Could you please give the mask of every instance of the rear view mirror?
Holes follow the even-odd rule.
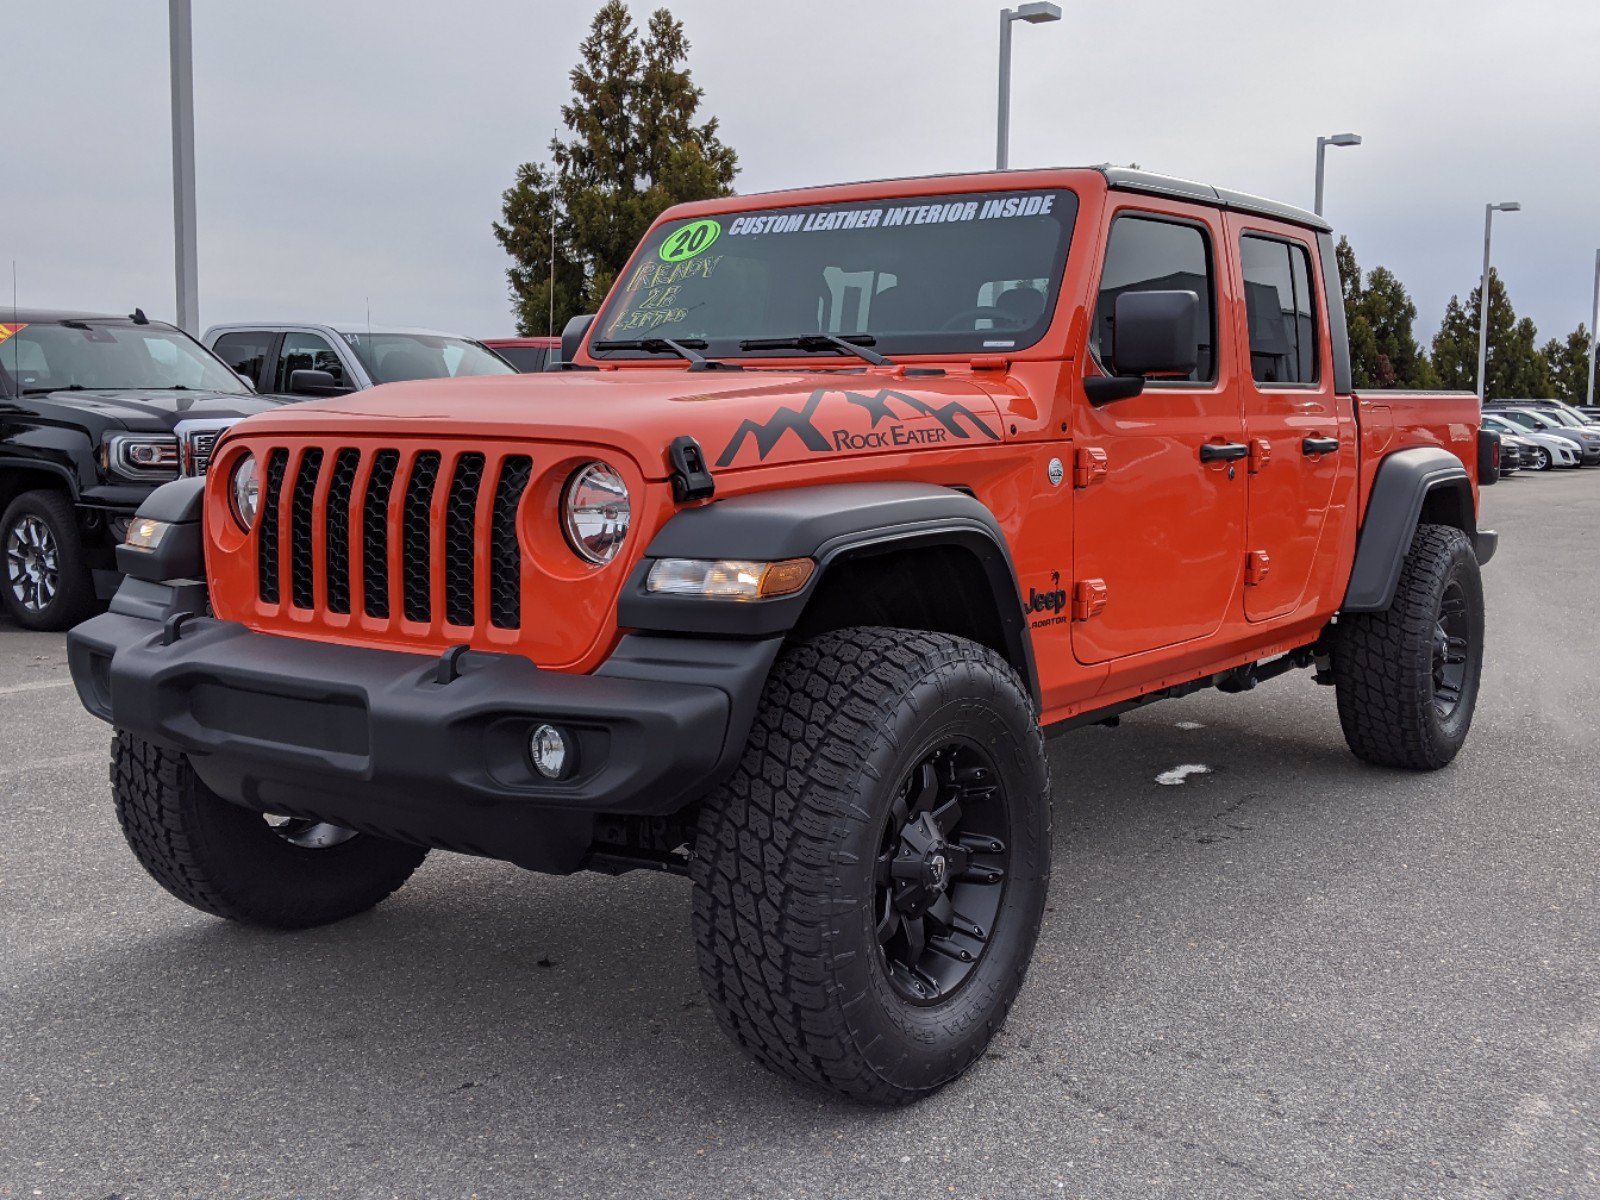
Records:
[[[1155,376],[1188,376],[1198,365],[1197,326],[1200,299],[1194,291],[1142,291],[1125,293],[1116,298],[1113,321],[1113,360],[1118,375],[1146,377]]]
[[[289,390],[292,394],[308,396],[327,396],[347,394],[351,389],[340,386],[333,375],[326,371],[315,369],[296,369],[290,373]]]

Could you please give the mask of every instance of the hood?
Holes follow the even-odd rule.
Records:
[[[521,440],[609,445],[630,456],[649,479],[664,479],[668,473],[666,449],[677,436],[695,436],[714,471],[931,448],[950,449],[1001,442],[1004,428],[995,402],[969,378],[907,375],[899,370],[793,372],[661,370],[646,368],[482,377],[391,384],[348,395],[296,404],[257,416],[239,429],[244,435],[350,433]]]
[[[180,420],[209,418],[222,419],[248,416],[278,407],[285,400],[250,394],[223,394],[178,389],[155,391],[108,389],[62,390],[24,397],[21,403],[42,412],[55,410],[67,418],[74,414],[84,414],[140,432],[170,432]]]

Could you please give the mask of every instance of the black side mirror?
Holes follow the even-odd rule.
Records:
[[[329,396],[347,394],[351,389],[339,385],[333,375],[327,371],[316,369],[297,369],[290,372],[289,391],[293,394],[307,396]]]
[[[1085,392],[1091,403],[1097,406],[1141,394],[1147,376],[1188,376],[1198,367],[1198,326],[1199,298],[1194,291],[1143,291],[1124,293],[1117,298],[1113,312],[1111,359],[1117,372],[1116,376],[1087,376],[1084,381]]]
[[[594,318],[594,314],[579,314],[570,318],[564,327],[561,336],[560,355],[563,368],[574,363],[580,348]]]
[[[1187,376],[1198,366],[1198,339],[1196,334],[1199,306],[1198,295],[1192,291],[1145,291],[1123,293],[1115,302],[1113,322],[1113,357],[1118,375],[1157,376]]]

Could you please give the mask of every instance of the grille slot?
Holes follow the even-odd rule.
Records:
[[[399,462],[399,451],[386,449],[377,452],[363,502],[362,543],[363,551],[363,607],[368,616],[385,620],[390,616],[389,597],[388,506]]]
[[[435,451],[424,451],[416,456],[405,496],[402,515],[402,550],[403,610],[406,620],[427,623],[431,618],[431,559],[433,542],[430,518],[430,508],[442,455]]]
[[[257,594],[261,603],[294,608],[300,621],[306,613],[388,622],[466,629],[520,630],[523,623],[524,554],[519,541],[519,509],[533,478],[533,457],[496,452],[336,446],[266,447],[257,451],[265,465],[256,538]]]
[[[301,458],[291,497],[290,538],[292,602],[296,608],[311,609],[314,605],[314,577],[312,535],[312,507],[323,455],[319,448],[305,450]]]
[[[527,456],[512,456],[503,461],[497,483],[491,518],[490,557],[490,621],[495,628],[518,629],[521,624],[521,550],[517,535],[517,515],[521,499],[531,478],[532,462]]]
[[[453,625],[470,626],[475,622],[475,567],[474,522],[478,495],[484,473],[485,457],[480,453],[466,453],[457,459],[448,497],[445,518],[445,582],[446,620]]]
[[[351,496],[360,460],[360,451],[346,447],[336,454],[328,491],[325,523],[326,555],[326,573],[325,582],[328,610],[345,616],[351,612],[351,562],[349,533]]]
[[[259,501],[257,542],[258,546],[258,593],[262,603],[277,604],[280,599],[279,574],[279,500],[288,457],[286,450],[278,449],[271,452],[267,460],[265,484]]]

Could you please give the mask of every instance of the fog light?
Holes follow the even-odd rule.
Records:
[[[130,546],[147,550],[154,550],[160,543],[169,527],[167,523],[147,518],[137,518],[130,524],[125,537],[125,543]]]
[[[537,727],[530,736],[529,750],[531,760],[536,770],[545,778],[556,780],[566,776],[572,757],[566,735],[554,726],[544,724]]]

